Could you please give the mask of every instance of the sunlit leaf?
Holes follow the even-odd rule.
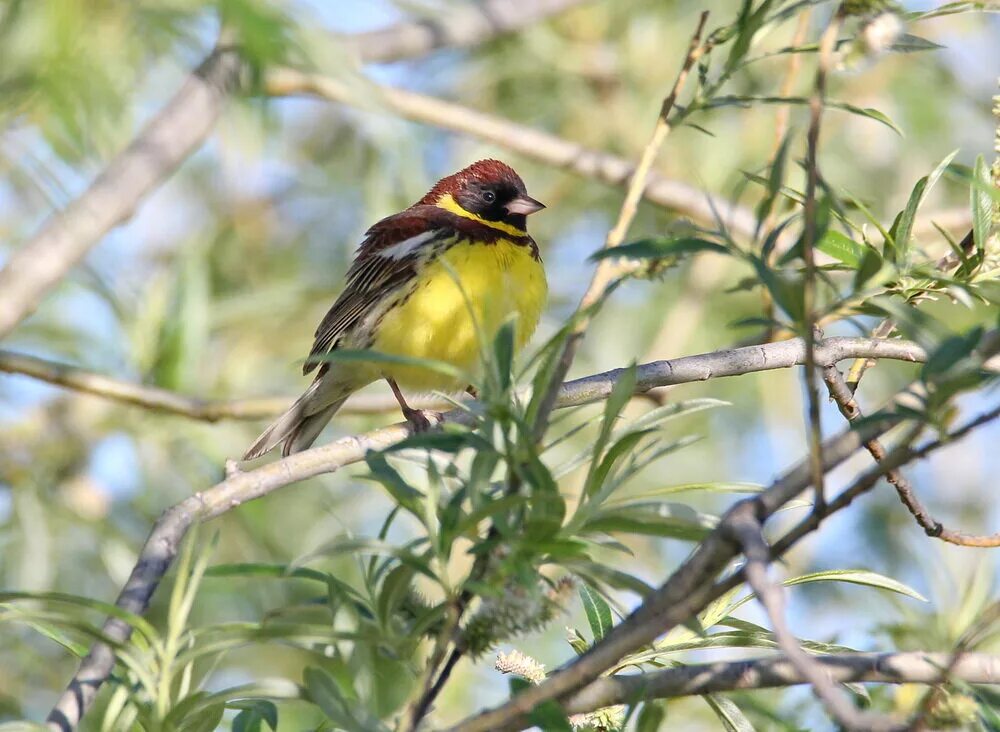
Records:
[[[600,594],[585,584],[581,584],[579,592],[593,636],[594,642],[603,639],[611,629],[613,622],[610,608]]]
[[[657,259],[701,252],[712,252],[722,254],[729,253],[727,248],[715,242],[693,237],[661,237],[641,240],[625,244],[612,248],[599,250],[590,256],[590,261],[597,261],[605,259],[618,257],[636,259]]]
[[[971,199],[974,240],[977,252],[983,253],[992,229],[994,214],[997,204],[993,197],[988,192],[989,188],[994,188],[989,168],[981,154],[976,160],[973,173],[974,179],[979,185],[972,186],[971,193]]]

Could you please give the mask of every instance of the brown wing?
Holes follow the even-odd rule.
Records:
[[[347,274],[345,288],[317,328],[313,346],[302,372],[307,375],[319,365],[317,357],[336,348],[339,339],[385,297],[414,277],[424,246],[448,237],[455,233],[437,208],[432,206],[418,206],[380,221],[369,229]]]

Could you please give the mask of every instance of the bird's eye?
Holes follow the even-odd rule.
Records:
[[[492,191],[487,190],[483,192],[482,197],[485,202],[489,203],[493,203],[496,199],[496,194]]]

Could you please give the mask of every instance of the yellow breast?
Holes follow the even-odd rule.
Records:
[[[534,258],[529,247],[502,239],[492,243],[459,242],[426,264],[417,276],[414,289],[406,300],[386,313],[377,329],[373,348],[383,353],[444,361],[472,375],[478,371],[482,343],[490,344],[499,326],[513,315],[516,329],[516,347],[521,348],[534,332],[547,297],[547,285],[541,262]],[[394,366],[385,368],[385,373],[406,388],[417,390],[454,390],[466,386],[437,373],[415,367]]]

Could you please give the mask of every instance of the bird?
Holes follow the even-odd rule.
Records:
[[[534,332],[546,303],[548,286],[538,247],[526,228],[526,217],[546,207],[528,195],[523,180],[508,164],[486,158],[438,181],[420,200],[399,213],[383,218],[368,229],[346,274],[344,288],[316,330],[313,346],[303,366],[303,375],[317,372],[308,389],[246,450],[243,460],[254,460],[280,445],[283,457],[309,448],[352,392],[385,378],[413,432],[429,429],[429,414],[408,405],[401,388],[425,393],[434,390],[457,393],[465,387],[474,394],[474,388],[439,370],[426,368],[405,359],[432,359],[449,364],[464,374],[474,374],[480,365],[481,341],[513,318],[515,348],[522,348]],[[326,355],[338,349],[375,351],[390,358],[368,361],[331,359]]]

